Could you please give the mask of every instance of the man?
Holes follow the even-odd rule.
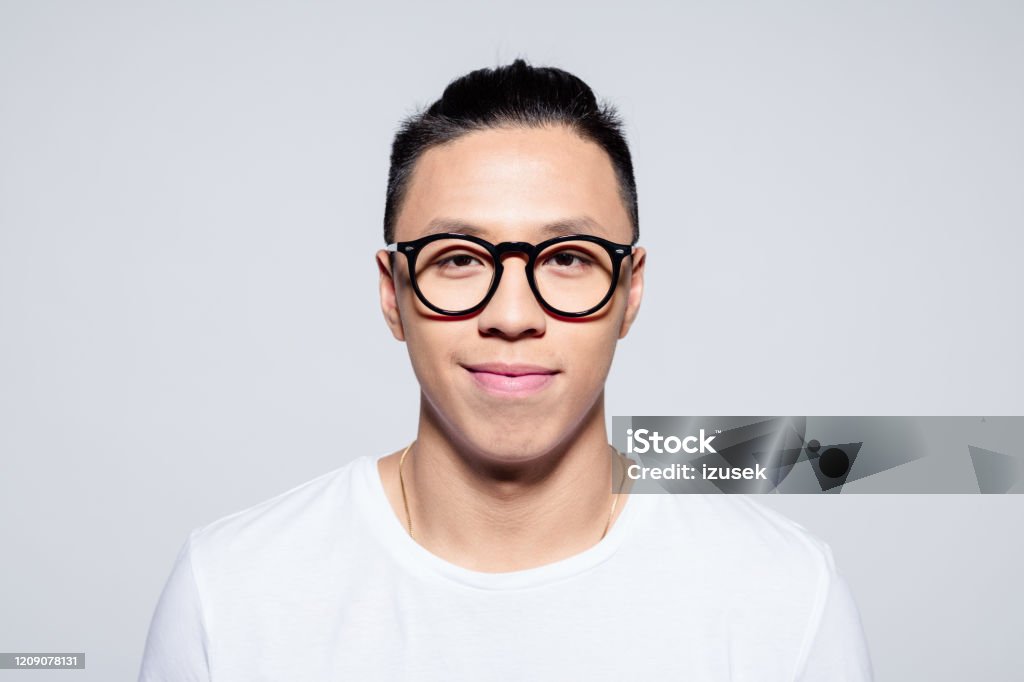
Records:
[[[422,395],[416,440],[385,456],[369,454],[277,497],[193,531],[180,553],[151,624],[139,680],[759,680],[870,680],[871,669],[857,610],[826,545],[795,524],[740,495],[630,495],[624,485],[625,461],[606,438],[603,388],[616,345],[635,322],[642,298],[646,255],[638,240],[636,192],[630,155],[614,110],[598,104],[590,88],[570,73],[517,61],[506,67],[476,71],[451,83],[437,103],[405,122],[394,141],[385,213],[385,249],[377,253],[382,312],[393,336],[406,343]]]

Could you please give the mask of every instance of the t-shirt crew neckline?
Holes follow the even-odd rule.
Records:
[[[579,553],[551,563],[528,569],[498,573],[480,572],[456,565],[432,553],[409,536],[407,530],[395,513],[387,497],[379,471],[378,462],[388,453],[377,456],[364,455],[361,464],[361,472],[368,494],[370,522],[378,538],[395,556],[401,563],[418,576],[485,590],[512,590],[532,588],[560,581],[582,573],[603,563],[613,556],[629,535],[641,508],[644,495],[630,494],[623,499],[624,504],[617,518],[603,539]]]

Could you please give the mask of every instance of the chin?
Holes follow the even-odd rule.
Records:
[[[515,423],[501,422],[489,424],[486,430],[474,429],[469,439],[469,445],[486,458],[498,462],[512,463],[528,461],[550,450],[559,440],[556,434],[537,429],[536,424],[520,423],[517,419]]]

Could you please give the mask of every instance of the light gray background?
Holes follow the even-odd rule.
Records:
[[[392,340],[379,314],[373,253],[380,245],[389,142],[399,118],[435,98],[452,76],[521,56],[574,71],[622,109],[638,170],[642,242],[649,250],[647,290],[638,324],[619,348],[607,392],[609,414],[1023,414],[1021,223],[1024,216],[1024,13],[1017,2],[589,3],[327,3],[114,3],[23,1],[0,6],[0,651],[87,651],[87,671],[0,673],[2,679],[134,680],[150,616],[177,551],[191,529],[276,494],[364,454],[395,450],[413,438],[418,396],[404,346]],[[879,680],[1021,679],[1015,636],[1024,630],[1019,496],[793,496],[766,500],[830,543],[857,596]]]

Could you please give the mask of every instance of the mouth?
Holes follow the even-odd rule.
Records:
[[[536,365],[495,363],[484,363],[472,365],[462,365],[469,373],[477,387],[490,394],[505,397],[523,397],[540,392],[552,383],[560,371]]]

